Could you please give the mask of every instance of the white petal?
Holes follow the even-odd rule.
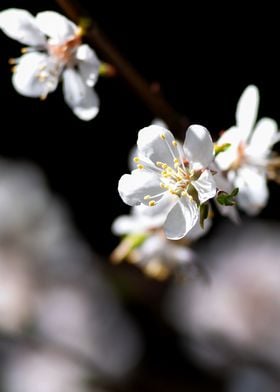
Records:
[[[140,257],[139,261],[142,265],[148,263],[152,258],[156,258],[160,257],[162,250],[165,246],[167,240],[159,235],[155,234],[156,235],[152,235],[148,238],[146,240],[138,249]]]
[[[243,136],[239,128],[235,127],[231,127],[229,130],[225,131],[219,139],[217,143],[217,145],[221,145],[229,143],[230,147],[225,151],[220,153],[216,156],[215,161],[218,166],[221,170],[228,170],[229,168],[238,157],[239,153],[238,152],[238,148],[241,142],[243,142]]]
[[[174,137],[170,131],[162,127],[155,125],[151,125],[144,128],[139,131],[137,144],[139,153],[146,157],[155,163],[159,161],[165,163],[173,168],[174,162],[174,157],[176,154],[177,149],[172,145],[173,140],[174,142]],[[165,136],[164,141],[161,137],[161,134]]]
[[[138,231],[140,232],[138,221],[135,219],[130,215],[123,215],[115,219],[112,225],[112,231],[114,234],[119,236],[130,233],[134,233]]]
[[[215,197],[216,193],[216,188],[217,186],[213,176],[209,170],[204,170],[197,181],[192,181],[192,184],[198,192],[198,195],[200,203],[203,203],[211,198]]]
[[[165,220],[167,215],[172,207],[174,203],[174,199],[172,195],[168,192],[164,192],[161,198],[160,199],[160,203],[158,203],[152,208],[144,204],[142,204],[138,206],[133,208],[133,213],[147,217],[151,219],[154,219],[160,223],[156,225],[158,226],[162,226]],[[163,222],[162,220],[163,217]]]
[[[45,11],[37,14],[35,18],[36,19],[36,23],[39,29],[45,34],[51,38],[57,43],[61,42],[71,37],[75,34],[77,30],[77,26],[72,22],[68,19],[62,15],[53,11]]]
[[[212,225],[212,220],[208,218],[204,222],[204,228],[201,227],[199,220],[198,219],[196,223],[193,227],[188,233],[186,236],[186,239],[193,241],[194,241],[205,235],[209,230]]]
[[[255,158],[262,157],[266,157],[270,152],[272,146],[277,140],[278,127],[276,122],[272,119],[268,118],[262,118],[257,124],[250,140],[249,145],[245,153]]]
[[[112,225],[112,232],[117,235],[121,235],[133,233],[143,233],[149,230],[158,228],[162,227],[167,216],[167,212],[163,214],[155,214],[143,213],[143,209],[145,210],[154,211],[157,207],[157,205],[152,208],[141,204],[132,208],[130,215],[124,215],[116,218]]]
[[[239,188],[239,192],[237,197],[238,205],[243,210],[250,215],[255,215],[259,213],[262,208],[264,208],[267,203],[269,195],[266,180],[265,172],[260,172],[254,168],[248,166],[243,168],[239,169],[235,182],[235,186]]]
[[[195,256],[191,250],[177,244],[172,243],[168,241],[163,237],[159,234],[154,234],[149,237],[138,249],[140,256],[140,262],[143,264],[147,264],[152,259],[158,259],[168,267],[176,267],[176,266],[189,263],[194,260]]]
[[[98,114],[99,108],[99,101],[98,97],[92,88],[88,87],[84,82],[82,78],[78,72],[71,68],[67,68],[63,73],[63,89],[64,97],[66,102],[73,111],[76,116],[82,120],[87,121],[91,120]]]
[[[196,257],[195,253],[190,249],[186,248],[187,247],[172,244],[168,244],[168,246],[166,250],[166,258],[168,258],[175,267],[179,265],[189,264],[190,263],[194,261],[195,261]]]
[[[187,130],[183,148],[187,158],[190,162],[195,164],[193,166],[197,169],[208,167],[212,160],[213,160],[214,152],[213,142],[210,134],[206,128],[202,126],[198,125],[192,125]]]
[[[46,94],[55,90],[59,81],[58,78],[53,75],[49,81],[41,81],[38,77],[40,70],[43,66],[46,71],[53,67],[55,65],[50,62],[50,58],[45,54],[36,52],[32,52],[26,54],[21,57],[12,78],[13,85],[17,92],[25,96],[32,97],[41,97],[46,95]]]
[[[76,55],[77,60],[79,60],[78,65],[80,73],[85,82],[89,87],[93,87],[95,84],[98,78],[99,74],[100,62],[95,53],[87,44],[84,44],[79,46],[77,50]]]
[[[184,237],[192,228],[195,224],[197,220],[199,215],[198,208],[195,202],[193,202],[188,199],[180,198],[176,203],[169,213],[165,222],[164,226],[164,230],[167,237],[168,238],[173,240],[177,240]]]
[[[142,170],[137,170],[132,171],[131,175],[127,174],[123,175],[119,181],[118,190],[121,197],[125,203],[132,206],[134,205],[138,205],[141,203],[149,203],[144,200],[145,195],[153,195],[163,192],[159,185],[159,177],[155,174]]]
[[[258,111],[259,103],[259,92],[256,86],[250,84],[244,91],[241,96],[237,105],[236,114],[236,124],[238,128],[239,128],[243,135],[243,140],[247,140],[253,128],[256,121]]]
[[[45,37],[36,25],[34,17],[26,10],[10,8],[12,9],[3,10],[0,14],[0,27],[7,36],[20,42],[26,45],[35,46],[43,46],[47,43]]]

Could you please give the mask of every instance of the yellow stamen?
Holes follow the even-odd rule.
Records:
[[[140,164],[139,165],[138,163],[137,168],[141,170],[144,169],[144,165]]]
[[[135,163],[139,163],[140,162],[140,158],[138,157],[134,157],[133,160]]]
[[[149,203],[150,208],[151,207],[156,205],[156,204],[155,200],[151,200]]]
[[[167,139],[166,138],[165,134],[164,133],[160,135],[160,138],[163,140]]]

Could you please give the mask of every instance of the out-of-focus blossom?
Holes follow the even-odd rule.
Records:
[[[262,392],[266,391],[273,392],[278,392],[280,389],[280,380],[278,374],[272,374],[266,370],[256,366],[254,367],[252,366],[239,369],[235,371],[230,379],[229,384],[228,392]]]
[[[216,144],[221,145],[230,144],[230,146],[216,157],[216,162],[220,169],[227,172],[227,176],[229,180],[235,187],[239,188],[238,201],[238,206],[250,215],[256,215],[267,203],[268,198],[267,177],[268,166],[272,170],[270,162],[271,150],[274,144],[280,140],[280,135],[276,122],[269,118],[262,118],[255,126],[259,103],[259,94],[258,89],[254,86],[250,84],[244,91],[238,103],[236,111],[236,125],[224,132]]]
[[[34,333],[36,339],[42,339],[42,346],[45,347],[45,342],[61,345],[77,353],[76,357],[84,356],[98,365],[98,368],[110,377],[118,378],[124,376],[136,363],[140,355],[141,347],[138,335],[133,325],[126,316],[121,307],[116,296],[106,282],[99,268],[97,258],[74,229],[65,205],[50,193],[40,172],[29,165],[0,160],[0,167],[0,328],[10,333],[18,333],[26,328]],[[98,377],[98,372],[90,376]]]
[[[158,232],[151,235],[138,247],[129,254],[128,259],[131,263],[135,264],[144,271],[146,275],[159,280],[164,280],[170,276],[170,274],[174,272],[180,274],[190,266],[195,260],[195,253],[190,249],[183,245],[178,244],[166,239],[163,233]]]
[[[89,372],[81,366],[71,362],[71,361],[63,356],[59,355],[54,351],[46,350],[19,349],[14,351],[10,354],[3,368],[3,385],[5,392],[59,392],[63,391],[76,392],[101,392],[103,389],[91,389],[88,383],[90,376]]]
[[[200,206],[216,195],[216,185],[211,172],[208,168],[213,159],[214,153],[213,144],[210,134],[204,127],[197,125],[189,127],[183,147],[179,146],[171,132],[159,126],[153,125],[139,131],[137,144],[139,156],[134,159],[138,168],[130,175],[124,174],[120,180],[118,189],[123,201],[132,206],[143,204],[153,208],[158,205],[161,211],[160,205],[164,203],[168,205],[164,227],[165,235],[170,239],[180,239],[188,233],[198,220]]]
[[[29,47],[23,49],[23,55],[19,58],[11,61],[15,66],[12,81],[16,91],[25,96],[45,99],[49,93],[53,92],[62,78],[63,84],[63,93],[66,102],[76,116],[83,120],[88,121],[95,117],[99,110],[99,99],[92,88],[95,84],[98,78],[100,63],[94,51],[86,44],[81,44],[82,29],[77,26],[65,17],[53,11],[40,12],[34,17],[26,10],[12,8],[0,12],[0,27],[5,34]]]
[[[279,223],[255,221],[244,222],[240,227],[224,225],[217,231],[215,236],[209,244],[204,243],[204,247],[197,249],[198,256],[208,270],[209,278],[207,282],[198,279],[185,286],[175,287],[169,309],[171,320],[186,339],[186,346],[205,364],[212,367],[234,370],[239,367],[256,364],[262,368],[270,370],[280,368],[280,275],[279,252]]]
[[[205,234],[209,229],[211,225],[211,220],[207,218],[203,230],[198,221],[185,237],[178,242],[171,241],[165,238],[162,229],[166,214],[153,214],[154,210],[142,205],[136,206],[131,209],[131,214],[118,217],[113,223],[112,230],[115,235],[124,236],[124,238],[113,252],[110,258],[115,264],[125,259],[139,267],[150,277],[160,280],[164,280],[173,273],[184,274],[191,265],[196,260],[195,253],[188,247],[190,243],[196,240]],[[150,210],[152,214],[147,214]]]
[[[3,331],[17,333],[29,327],[30,321],[33,315],[33,310],[36,293],[35,289],[36,285],[34,277],[31,272],[31,266],[28,259],[24,255],[19,253],[15,250],[10,250],[0,247],[0,329]]]
[[[133,366],[133,362],[139,354],[139,348],[136,344],[135,335],[129,324],[121,315],[119,304],[110,295],[102,280],[100,279],[91,287],[85,287],[81,284],[57,284],[49,287],[38,296],[34,319],[34,323],[40,335],[55,343],[61,344],[80,353],[94,362],[104,373],[113,377],[119,377],[128,372]],[[117,327],[118,339],[116,340],[114,332]]]

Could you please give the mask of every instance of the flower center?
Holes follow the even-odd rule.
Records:
[[[274,181],[279,184],[280,184],[280,157],[278,156],[274,156],[268,160],[267,167],[266,167],[268,179]]]
[[[60,44],[54,44],[48,43],[48,51],[49,55],[64,65],[65,65],[72,61],[74,55],[77,49],[81,43],[81,39],[82,31],[79,27],[77,31],[74,36],[71,37],[62,43]]]
[[[166,163],[158,162],[156,164],[157,166],[162,168],[163,170],[161,173],[161,180],[160,184],[161,188],[165,189],[170,192],[170,193],[179,197],[183,196],[187,196],[187,191],[193,175],[194,174],[185,163],[182,167],[179,163],[178,158],[174,158],[174,167],[169,167]]]
[[[232,170],[236,170],[242,166],[245,163],[246,159],[245,152],[245,148],[246,146],[244,142],[240,142],[237,148],[237,157],[233,163],[232,162],[231,168]]]
[[[140,162],[140,158],[136,157],[135,156],[134,161],[139,164],[136,166],[141,170],[145,168],[153,171],[158,169],[157,173],[159,176],[160,187],[164,190],[156,195],[146,195],[144,198],[145,201],[149,200],[149,206],[155,206],[157,202],[166,191],[173,195],[179,197],[186,197],[197,200],[197,193],[191,182],[197,180],[201,174],[202,170],[195,171],[191,169],[188,160],[184,159],[184,158],[176,140],[172,140],[171,144],[168,141],[165,134],[161,134],[160,137],[167,146],[173,159],[173,166],[168,165],[167,163],[158,161],[156,164],[157,169],[150,169]]]

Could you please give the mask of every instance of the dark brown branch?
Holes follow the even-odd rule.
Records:
[[[86,34],[88,41],[92,47],[96,48],[100,52],[104,59],[113,65],[117,70],[119,75],[121,75],[138,96],[143,100],[146,105],[156,117],[161,118],[169,127],[173,131],[179,135],[185,130],[189,123],[187,118],[177,113],[174,109],[165,99],[160,92],[154,92],[149,84],[131,65],[109,41],[93,19],[91,15],[79,5],[77,1],[73,0],[56,0],[56,3],[63,9],[65,14],[77,24],[83,27],[86,27]]]

